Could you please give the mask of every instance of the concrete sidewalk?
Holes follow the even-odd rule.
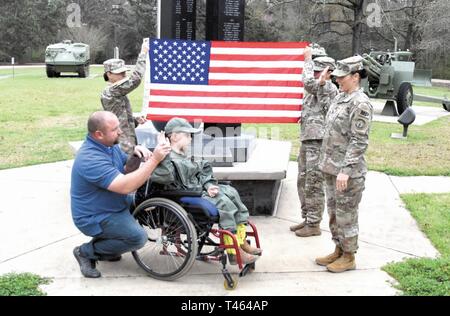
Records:
[[[144,271],[139,268],[130,254],[125,254],[122,261],[116,263],[102,262],[98,266],[104,277],[97,279],[86,279],[81,276],[78,265],[72,254],[72,248],[88,240],[72,225],[69,198],[70,175],[72,160],[57,163],[0,171],[0,184],[2,188],[3,203],[0,207],[0,236],[2,243],[0,250],[0,274],[11,272],[31,272],[54,279],[51,283],[42,288],[50,295],[184,295],[238,295],[242,296],[269,295],[395,295],[396,291],[390,284],[393,280],[379,268],[389,262],[400,261],[406,257],[435,257],[439,254],[420,230],[400,199],[398,192],[408,192],[424,183],[423,177],[403,179],[369,171],[363,198],[360,207],[360,248],[357,255],[357,270],[340,274],[332,274],[314,263],[314,258],[328,253],[334,249],[328,227],[328,218],[325,214],[321,227],[323,231],[321,236],[300,239],[289,231],[289,226],[298,221],[300,212],[296,188],[296,163],[289,163],[288,178],[284,181],[277,217],[257,217],[252,219],[258,227],[264,254],[256,264],[256,271],[239,280],[239,285],[235,291],[226,291],[223,287],[223,278],[220,272],[221,266],[217,263],[196,262],[188,275],[173,282],[164,282],[147,277]],[[450,191],[450,179],[438,177],[439,189],[445,187]],[[429,186],[433,187],[434,178],[430,178]],[[230,271],[238,272],[233,266]]]
[[[413,104],[412,108],[416,114],[416,118],[412,126],[421,126],[429,123],[437,119],[450,115],[450,112],[445,111],[442,107],[420,106]],[[399,124],[401,126],[398,122],[399,116],[391,116],[381,115],[383,109],[385,104],[385,100],[375,99],[371,99],[371,102],[374,108],[374,115],[373,119],[374,121]]]

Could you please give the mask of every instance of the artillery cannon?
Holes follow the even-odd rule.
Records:
[[[415,69],[415,64],[412,57],[412,53],[408,51],[387,52],[373,51],[369,54],[363,54],[363,61],[369,77],[363,81],[363,86],[366,93],[370,97],[387,99],[386,106],[391,105],[396,101],[398,114],[401,115],[406,109],[412,105],[413,100],[442,104],[443,108],[447,111],[450,111],[450,101],[446,98],[440,98],[427,96],[423,95],[413,94],[412,84],[419,86],[432,86],[431,81],[431,70]],[[389,108],[386,112],[390,112]]]
[[[363,83],[364,91],[372,98],[382,98],[387,100],[392,103],[393,101],[397,103],[397,111],[401,115],[407,108],[411,106],[414,98],[412,84],[414,81],[415,63],[412,59],[412,53],[408,51],[404,52],[381,52],[373,51],[369,54],[363,54],[363,62],[366,68],[369,77]]]

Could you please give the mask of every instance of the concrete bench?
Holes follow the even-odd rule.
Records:
[[[278,202],[282,187],[282,180],[286,178],[288,164],[290,158],[291,142],[257,139],[255,148],[247,162],[243,163],[234,163],[232,167],[213,167],[215,177],[220,180],[232,181],[232,186],[236,188],[240,194],[242,200],[249,209],[251,215],[275,215],[277,211]]]

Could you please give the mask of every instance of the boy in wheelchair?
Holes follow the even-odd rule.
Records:
[[[193,128],[187,120],[180,118],[172,118],[167,124],[165,128],[165,135],[169,138],[158,137],[158,143],[170,142],[172,150],[154,171],[151,177],[151,182],[161,185],[163,190],[195,190],[202,191],[202,197],[215,205],[219,212],[219,225],[224,229],[234,234],[239,244],[239,253],[244,264],[252,263],[256,261],[262,253],[262,249],[253,247],[246,241],[246,227],[249,215],[248,209],[242,202],[236,189],[228,185],[218,184],[218,181],[214,178],[212,168],[210,164],[207,160],[197,160],[195,161],[188,156],[188,152],[192,139],[191,134],[199,133],[201,130]],[[235,249],[226,249],[230,264],[237,264]],[[224,235],[224,241],[225,245],[233,245],[233,240],[229,235]]]

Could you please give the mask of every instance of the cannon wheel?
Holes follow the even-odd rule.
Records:
[[[445,100],[443,102],[443,106],[444,110],[448,111],[449,113],[450,111],[450,102]]]
[[[397,97],[397,106],[398,114],[401,115],[407,108],[412,106],[413,100],[413,90],[412,86],[409,82],[405,82],[403,83],[402,83],[399,89]]]

